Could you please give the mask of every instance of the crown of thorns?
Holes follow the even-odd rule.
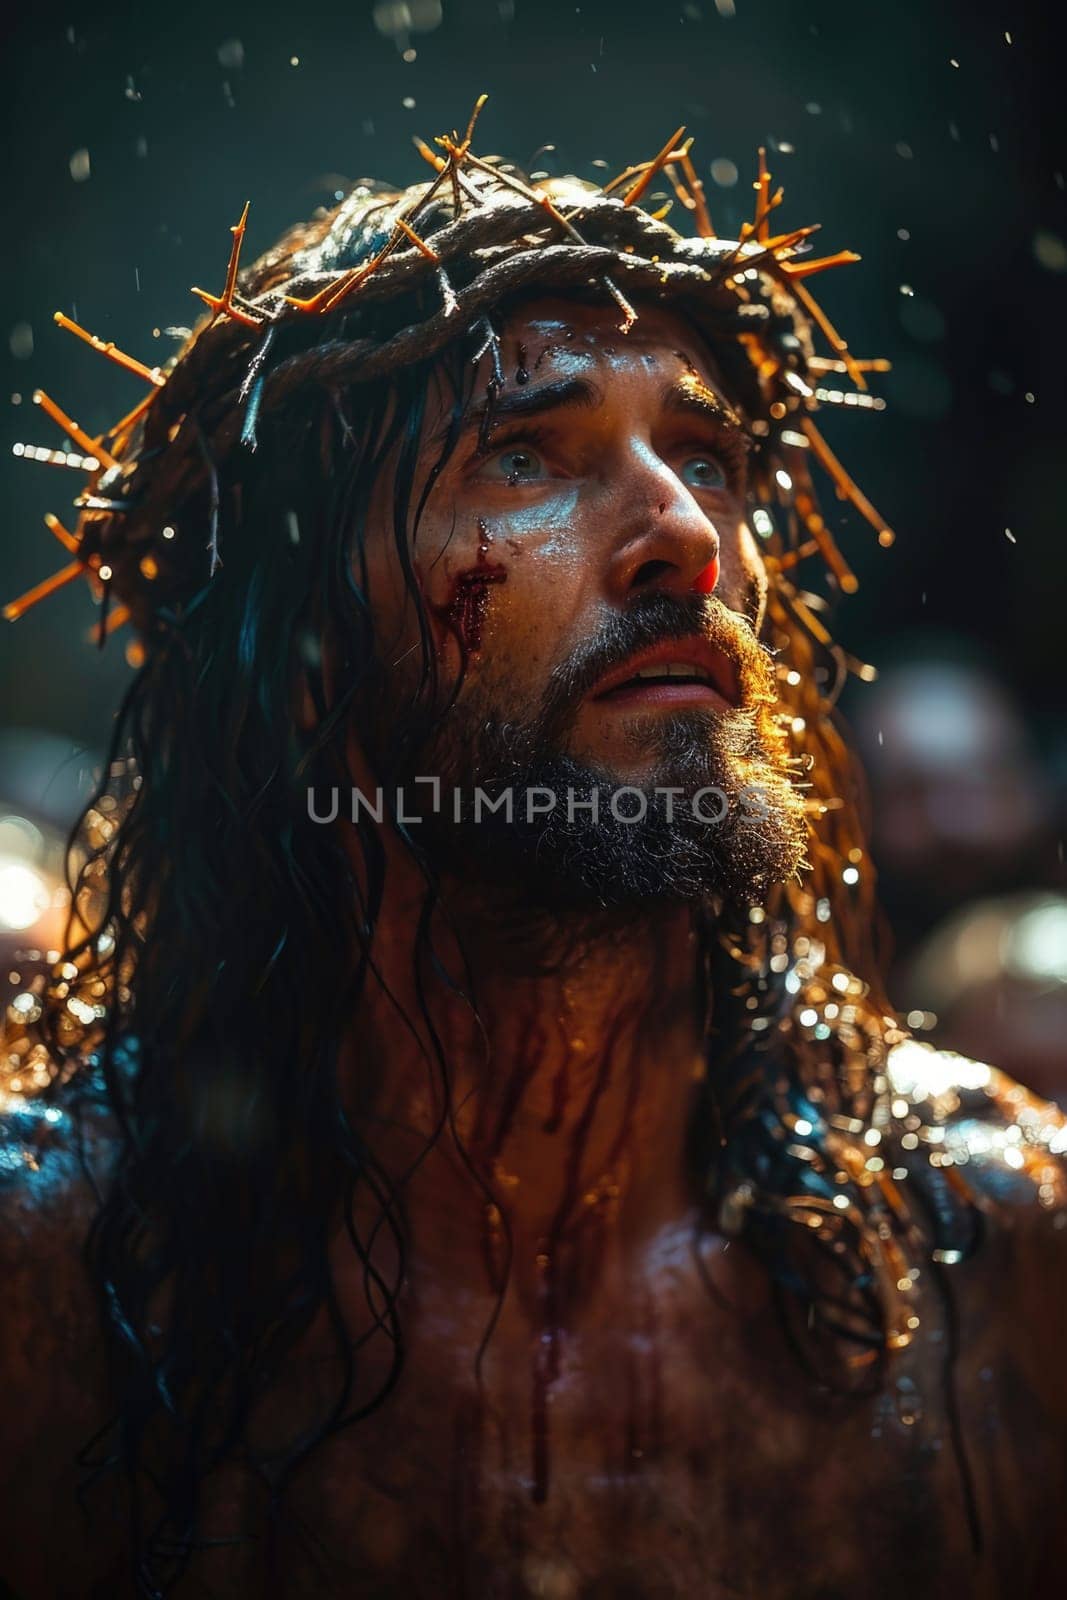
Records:
[[[889,546],[894,536],[839,463],[812,420],[821,403],[882,407],[868,392],[865,374],[889,363],[855,359],[805,285],[811,275],[860,258],[848,250],[813,259],[810,226],[773,234],[770,219],[781,201],[760,151],[754,215],[733,241],[717,238],[683,127],[651,159],[632,166],[602,187],[571,177],[533,183],[504,161],[476,156],[471,145],[483,95],[462,138],[455,132],[415,146],[435,171],[430,181],[402,191],[362,182],[332,211],[284,238],[242,274],[240,260],[249,206],[236,224],[221,293],[193,290],[209,311],[168,364],[150,368],[56,312],[55,321],[150,386],[141,403],[98,438],[89,437],[40,389],[33,399],[82,453],[16,445],[23,457],[86,471],[73,532],[51,513],[44,522],[74,559],[3,610],[10,621],[81,575],[101,603],[98,642],[127,622],[146,635],[159,608],[199,588],[219,567],[219,468],[235,452],[255,448],[259,421],[301,391],[357,386],[434,355],[461,337],[470,337],[473,361],[489,356],[492,394],[505,383],[494,312],[514,294],[542,288],[601,293],[617,305],[623,332],[638,318],[632,298],[677,302],[703,326],[723,356],[730,397],[755,444],[752,513],[775,578],[816,553],[845,592],[858,585],[820,513],[810,468],[814,460]],[[664,220],[674,201],[651,212],[641,202],[662,173],[696,230],[686,238]],[[791,604],[818,638],[826,633],[790,584]],[[824,386],[832,373],[851,380],[853,390]],[[182,509],[198,499],[203,510],[183,525]],[[830,354],[815,354],[815,335],[824,339]]]

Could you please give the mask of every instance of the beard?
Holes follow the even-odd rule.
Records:
[[[436,869],[523,913],[584,914],[625,911],[657,902],[692,904],[712,897],[723,907],[746,907],[798,872],[809,836],[802,798],[792,783],[784,736],[776,716],[777,698],[772,660],[745,620],[712,597],[676,598],[659,593],[619,615],[557,667],[532,715],[502,714],[502,709],[523,704],[515,682],[479,671],[428,733],[412,742],[409,724],[398,778],[410,794],[415,776],[440,777],[440,807],[425,811],[417,833]],[[731,658],[739,689],[739,705],[727,711],[692,708],[672,714],[635,713],[622,727],[645,775],[639,784],[622,784],[611,772],[569,753],[567,746],[583,698],[605,674],[648,645],[701,634]]]

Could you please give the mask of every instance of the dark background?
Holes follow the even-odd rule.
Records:
[[[190,286],[221,287],[233,223],[251,200],[246,259],[361,175],[408,182],[426,176],[410,140],[463,124],[478,92],[490,92],[477,143],[529,166],[600,179],[655,152],[680,121],[689,124],[718,232],[732,235],[750,211],[758,145],[787,191],[782,226],[822,222],[818,253],[853,247],[864,260],[816,280],[818,294],[857,355],[888,355],[895,369],[874,382],[890,403],[882,414],[822,414],[827,436],[899,537],[887,552],[864,523],[831,499],[827,509],[862,588],[838,608],[833,630],[852,653],[883,668],[908,655],[955,654],[989,670],[1021,709],[1055,813],[1023,875],[1031,888],[1061,881],[1067,750],[1059,666],[1067,574],[1063,448],[1067,229],[1061,71],[1050,5],[975,5],[972,0],[659,0],[655,1],[443,0],[440,25],[402,39],[375,26],[372,6],[191,4],[25,9],[9,30],[3,55],[6,218],[3,276],[3,600],[17,595],[67,559],[41,523],[50,509],[70,524],[78,474],[13,458],[15,441],[59,446],[60,434],[29,401],[41,385],[94,436],[136,401],[143,387],[52,324],[57,307],[151,365],[174,347],[166,330],[195,320]],[[121,634],[101,652],[88,642],[94,608],[80,581],[15,624],[0,624],[0,764],[4,729],[41,730],[100,749],[128,671]],[[844,707],[862,723],[866,687],[851,686]],[[732,187],[713,181],[711,164],[727,161],[740,173]]]

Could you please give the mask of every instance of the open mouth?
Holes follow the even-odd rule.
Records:
[[[695,705],[716,706],[721,709],[736,709],[740,701],[736,669],[732,661],[723,651],[702,639],[668,641],[635,654],[619,668],[608,674],[594,687],[591,697],[597,704],[636,707]]]

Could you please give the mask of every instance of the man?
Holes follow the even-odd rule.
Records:
[[[431,183],[397,195],[366,185],[238,276],[242,223],[211,315],[137,411],[97,442],[74,563],[137,627],[143,661],[121,711],[107,779],[82,829],[69,949],[24,982],[13,1009],[7,1215],[6,1573],[14,1593],[570,1597],[1038,1594],[1065,1555],[1055,1511],[1064,1486],[1063,1119],[990,1069],[909,1041],[876,986],[871,873],[855,812],[856,782],[831,712],[834,649],[791,568],[821,552],[839,588],[855,585],[820,516],[807,462],[814,456],[873,518],[811,421],[821,372],[865,378],[805,290],[805,230],[771,236],[772,191],[761,163],[755,224],[733,245],[716,239],[681,135],[603,192],[571,179],[534,192],[511,168],[473,156],[470,129],[440,142]],[[686,241],[638,204],[664,171],[699,227]],[[814,355],[813,317],[834,353]]]

